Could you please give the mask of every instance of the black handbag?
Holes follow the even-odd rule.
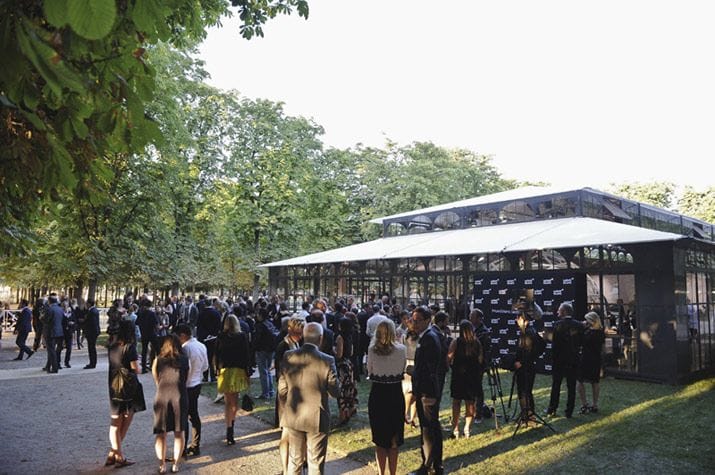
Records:
[[[255,404],[252,398],[247,393],[243,395],[243,396],[241,404],[241,409],[247,412],[251,412],[254,408]]]

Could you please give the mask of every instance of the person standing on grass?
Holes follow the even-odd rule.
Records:
[[[347,317],[343,317],[335,324],[337,332],[335,339],[335,356],[337,368],[337,373],[340,385],[340,391],[337,398],[339,410],[339,424],[342,425],[347,423],[357,410],[357,388],[354,380],[353,367],[351,359],[354,347],[353,341],[354,331],[353,321]]]
[[[483,369],[484,361],[480,342],[475,336],[471,322],[467,320],[462,320],[459,329],[459,336],[450,343],[448,354],[448,360],[451,366],[452,374],[450,389],[452,400],[452,432],[455,439],[460,436],[459,425],[461,402],[465,402],[465,422],[463,430],[464,437],[469,437],[471,424],[475,417],[476,411],[476,401],[478,394],[478,388]]]
[[[192,427],[192,437],[190,445],[189,440],[188,424],[186,424],[187,429],[186,434],[186,442],[188,446],[185,450],[185,456],[195,456],[200,455],[201,427],[201,422],[198,410],[198,399],[201,392],[203,372],[208,369],[208,359],[206,347],[192,336],[192,330],[188,324],[183,323],[176,326],[175,331],[181,343],[183,350],[189,361],[189,371],[186,382],[188,401],[188,417]]]
[[[224,395],[225,405],[226,445],[234,445],[234,427],[235,419],[238,408],[238,401],[239,393],[247,389],[249,385],[247,370],[249,366],[250,355],[249,344],[246,334],[241,331],[238,319],[235,315],[230,314],[225,318],[223,329],[216,339],[214,358],[214,364],[218,376],[217,391]]]
[[[556,324],[553,332],[552,351],[552,384],[549,405],[545,414],[554,416],[558,407],[562,380],[566,377],[567,387],[567,403],[565,413],[566,418],[571,418],[575,407],[576,389],[576,384],[583,333],[583,325],[573,319],[573,308],[571,304],[564,302],[558,307],[558,316],[560,320]]]
[[[421,447],[422,464],[414,473],[420,475],[431,473],[442,475],[444,471],[442,462],[443,446],[442,430],[439,420],[439,402],[441,398],[439,381],[438,377],[440,360],[443,354],[441,345],[438,335],[430,328],[431,312],[427,306],[419,306],[412,312],[412,324],[414,332],[418,335],[418,343],[415,355],[415,364],[412,378],[412,390],[411,399],[416,401],[417,412],[420,423],[421,436],[422,440]]]
[[[20,351],[18,356],[13,360],[22,360],[26,352],[28,360],[35,352],[26,345],[26,341],[29,334],[32,329],[32,312],[29,307],[29,301],[26,299],[22,299],[20,305],[21,308],[20,313],[15,325],[15,333],[17,334],[16,343]]]
[[[379,323],[367,353],[367,369],[371,386],[368,402],[368,410],[372,439],[375,446],[378,473],[382,475],[387,473],[386,464],[390,474],[395,475],[397,470],[398,450],[404,442],[404,421],[402,416],[405,412],[405,402],[401,387],[406,361],[406,354],[404,345],[396,342],[395,326],[393,322],[388,320]]]
[[[299,475],[303,470],[303,465],[307,458],[309,475],[323,474],[327,450],[330,419],[328,396],[337,397],[339,390],[336,367],[334,358],[319,351],[322,335],[322,325],[312,322],[305,325],[303,332],[304,342],[300,349],[285,352],[280,368],[281,374],[278,388],[279,396],[284,402],[281,425],[289,430],[289,459],[288,474]]]
[[[605,335],[599,315],[594,312],[590,312],[585,315],[585,330],[583,336],[583,349],[578,372],[578,391],[582,406],[580,410],[581,414],[592,413],[598,413],[598,407],[600,374],[602,362],[602,348],[605,341]],[[591,383],[592,389],[592,399],[593,403],[590,406],[587,401],[584,383]]]

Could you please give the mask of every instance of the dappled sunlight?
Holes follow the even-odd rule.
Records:
[[[510,425],[505,426],[499,435],[494,432],[484,434],[468,445],[473,448],[479,446],[478,452],[483,452],[484,462],[488,462],[488,467],[480,467],[482,459],[476,464],[474,459],[465,473],[483,469],[489,472],[498,472],[523,469],[527,467],[515,467],[514,463],[521,458],[528,459],[528,468],[530,470],[548,469],[549,465],[557,464],[561,461],[575,455],[579,449],[588,451],[593,450],[598,451],[597,442],[619,426],[638,421],[639,416],[648,411],[666,412],[676,405],[685,405],[692,399],[715,390],[715,380],[711,379],[691,385],[676,393],[641,402],[617,412],[592,421],[579,424],[563,432],[568,426],[557,427],[559,434],[543,433],[545,437],[527,444],[524,440],[528,433],[520,431],[515,438],[513,448],[504,447],[504,451],[490,457],[490,452],[497,451],[499,445],[511,438]],[[466,458],[471,455],[467,449],[449,458]],[[483,441],[487,443],[488,447],[482,446]]]

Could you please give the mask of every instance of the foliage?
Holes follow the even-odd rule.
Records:
[[[704,190],[698,191],[691,187],[686,187],[681,196],[678,202],[678,207],[681,213],[693,217],[706,221],[710,223],[715,223],[715,187],[710,187]]]
[[[610,191],[619,196],[666,209],[674,209],[676,205],[675,198],[676,188],[674,184],[666,182],[658,182],[646,183],[630,182],[632,183],[610,184]]]
[[[207,27],[218,23],[222,16],[232,14],[227,0],[27,0],[19,2],[0,1],[0,56],[4,60],[0,72],[0,177],[0,218],[6,238],[0,241],[3,252],[18,250],[23,239],[18,231],[30,222],[39,207],[49,199],[56,200],[60,191],[75,189],[83,181],[109,175],[111,171],[103,157],[109,155],[141,153],[147,144],[160,142],[161,137],[156,119],[147,113],[146,106],[156,91],[155,71],[146,58],[147,49],[160,41],[183,46],[205,37]],[[268,19],[297,10],[299,15],[308,17],[306,0],[233,0],[242,21],[241,32],[245,38],[263,34],[261,27]]]

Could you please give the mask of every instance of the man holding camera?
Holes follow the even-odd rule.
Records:
[[[559,320],[556,324],[553,332],[552,351],[553,362],[552,369],[552,385],[549,406],[545,414],[555,416],[559,403],[561,384],[565,376],[567,384],[567,403],[565,414],[566,418],[572,418],[575,402],[577,372],[579,364],[579,356],[583,333],[583,326],[573,319],[573,308],[571,304],[565,302],[560,305],[558,311]]]
[[[514,366],[518,395],[521,408],[521,418],[528,422],[532,418],[534,411],[533,389],[536,372],[536,361],[545,349],[545,343],[531,323],[532,319],[540,319],[543,313],[540,307],[532,301],[520,300],[516,307],[518,314],[516,321],[520,331]]]

